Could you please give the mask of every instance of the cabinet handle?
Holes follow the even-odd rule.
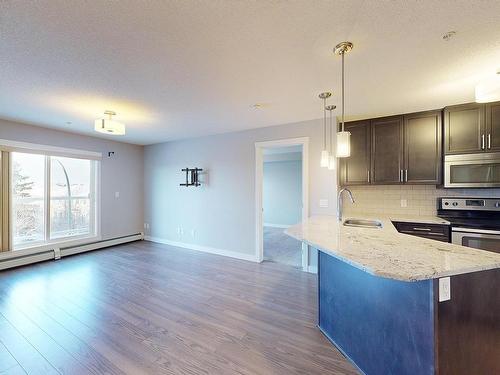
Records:
[[[485,136],[483,133],[481,136],[481,149],[484,150],[485,148]]]
[[[430,233],[431,229],[430,228],[426,228],[414,227],[413,230],[418,231],[429,231]]]
[[[367,182],[370,182],[370,170],[367,170]]]
[[[405,169],[405,182],[408,182],[408,171],[409,170]]]
[[[489,133],[487,137],[487,148],[490,149],[491,149],[491,133]]]
[[[399,175],[399,182],[403,182],[403,171],[401,168]]]

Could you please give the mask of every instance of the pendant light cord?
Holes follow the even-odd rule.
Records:
[[[344,132],[344,115],[345,110],[344,91],[344,64],[345,52],[343,52],[342,55],[342,132]]]
[[[326,142],[327,132],[326,127],[327,129],[326,120],[326,98],[324,98],[323,101],[324,120],[324,135],[323,139],[324,141],[324,145],[323,150],[326,150]]]
[[[329,150],[331,154],[332,152],[333,145],[332,147],[333,141],[332,137],[333,133],[333,128],[332,113],[333,109],[331,109],[330,112],[330,119],[329,117],[330,122],[329,126],[330,130],[330,138],[329,136],[330,145]]]

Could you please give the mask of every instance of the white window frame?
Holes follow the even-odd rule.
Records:
[[[13,244],[13,220],[9,219],[10,252],[14,252],[19,255],[32,254],[37,252],[50,250],[56,247],[61,248],[75,246],[92,242],[101,241],[101,166],[102,154],[97,152],[28,143],[0,139],[0,151],[28,153],[45,155],[45,228],[46,238],[43,242],[31,243],[26,246],[17,247],[14,251]],[[91,171],[91,183],[94,178],[94,194],[95,204],[91,206],[91,213],[90,224],[94,226],[94,233],[87,235],[74,236],[50,240],[50,156],[56,156],[72,158],[77,158],[95,161],[91,164],[93,171]],[[10,212],[9,216],[12,216],[12,205],[10,205]],[[12,158],[10,158],[10,169],[12,164]],[[9,191],[9,197],[11,197],[11,191]]]

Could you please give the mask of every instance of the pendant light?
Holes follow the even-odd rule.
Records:
[[[353,49],[353,44],[350,42],[342,42],[337,45],[334,50],[334,53],[341,56],[342,60],[342,92],[341,96],[342,100],[342,112],[341,131],[337,133],[337,140],[336,155],[341,158],[350,156],[350,132],[344,131],[345,103],[344,97],[345,95],[345,90],[344,86],[345,76],[344,66],[345,54],[349,52]]]
[[[326,109],[326,100],[332,95],[331,92],[324,92],[320,94],[319,93],[319,98],[323,100],[323,110],[324,114],[323,123],[323,149],[321,153],[321,157],[320,166],[326,168],[328,167],[329,163],[329,153],[327,149],[326,138],[327,140],[327,130]]]
[[[103,113],[109,117],[106,119],[104,118],[95,120],[95,128],[94,126],[95,131],[107,134],[116,135],[125,135],[125,125],[114,120],[111,118],[117,114],[113,111],[106,111]]]
[[[336,164],[336,157],[334,153],[333,152],[333,134],[334,130],[333,123],[333,118],[332,111],[336,109],[336,105],[329,105],[324,108],[329,111],[329,130],[330,134],[329,141],[329,156],[328,169],[331,170],[335,170]]]

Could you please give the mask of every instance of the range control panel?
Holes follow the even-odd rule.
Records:
[[[469,210],[492,211],[500,211],[500,198],[440,198],[439,201],[440,201],[439,208],[446,210]]]

